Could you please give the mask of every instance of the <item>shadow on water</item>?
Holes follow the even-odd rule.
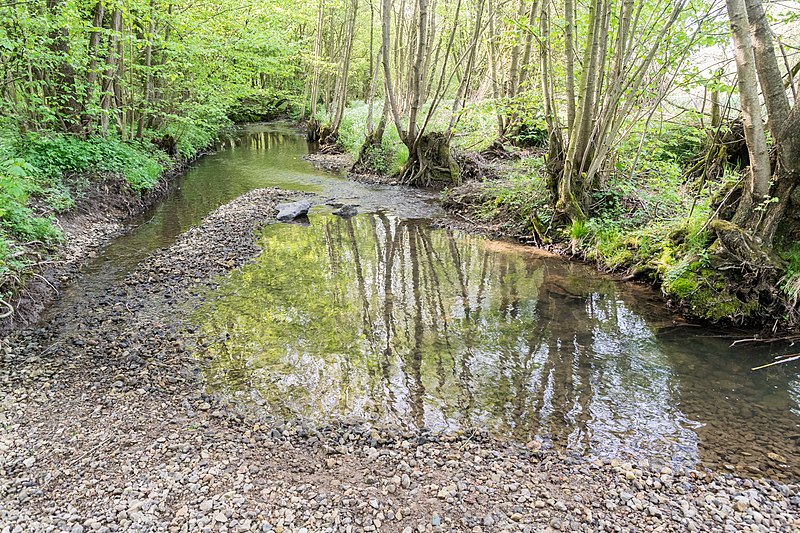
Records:
[[[358,419],[416,429],[450,430],[484,426],[496,435],[527,441],[535,437],[550,446],[574,450],[590,457],[646,457],[674,464],[705,464],[779,476],[797,477],[800,385],[791,367],[750,374],[749,367],[764,359],[730,351],[725,342],[695,328],[659,329],[670,317],[641,310],[637,294],[582,265],[570,264],[528,249],[449,231],[428,229],[424,221],[378,213],[349,219],[320,215],[311,217],[311,226],[275,225],[266,228],[262,238],[263,254],[254,262],[232,275],[195,315],[205,335],[221,340],[209,348],[213,361],[207,375],[214,386],[246,398],[257,392],[277,417],[302,417],[323,423],[333,418]]]

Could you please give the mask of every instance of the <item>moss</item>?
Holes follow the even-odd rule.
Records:
[[[689,298],[697,289],[698,285],[696,280],[691,276],[682,276],[667,284],[665,283],[663,288],[666,293],[674,295],[682,299]]]
[[[755,315],[759,309],[759,305],[757,301],[744,302],[735,294],[730,281],[720,272],[707,268],[699,268],[701,262],[695,262],[679,276],[665,281],[662,286],[662,290],[690,315],[697,318],[713,322],[727,321],[740,322]]]

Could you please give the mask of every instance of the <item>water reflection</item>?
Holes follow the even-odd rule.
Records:
[[[323,423],[333,417],[360,417],[376,423],[442,430],[483,426],[495,433],[525,440],[534,438],[592,456],[644,456],[689,463],[706,458],[715,464],[728,461],[716,452],[726,448],[737,427],[727,419],[724,432],[712,424],[727,400],[709,394],[707,350],[686,353],[686,336],[661,335],[624,301],[616,284],[599,277],[589,278],[584,267],[478,237],[426,229],[424,222],[377,214],[348,219],[314,216],[310,227],[277,225],[266,228],[262,241],[264,252],[253,264],[234,274],[197,314],[205,334],[220,341],[209,347],[214,358],[208,379],[217,386],[247,396],[256,390],[276,416],[309,418]],[[779,414],[797,429],[798,417],[787,408],[788,402],[796,408],[798,395],[783,389]],[[797,445],[784,435],[779,444],[785,450]],[[742,468],[756,464],[755,452]]]

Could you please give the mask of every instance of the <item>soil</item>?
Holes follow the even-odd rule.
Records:
[[[122,283],[96,302],[63,304],[52,321],[11,334],[0,349],[0,531],[403,531],[711,531],[796,531],[800,526],[800,490],[798,486],[692,470],[676,472],[647,463],[593,462],[540,449],[536,441],[521,445],[498,441],[480,432],[449,435],[405,432],[395,428],[372,428],[356,422],[314,428],[300,421],[274,420],[263,413],[257,399],[245,405],[205,391],[203,369],[209,363],[192,355],[206,340],[192,326],[191,313],[223,275],[249,261],[259,250],[254,241],[260,227],[275,220],[275,204],[286,199],[280,191],[261,189],[245,195],[209,215],[203,223],[180,236],[174,244],[149,256]]]
[[[23,285],[15,289],[15,296],[10,303],[15,309],[14,314],[0,320],[0,336],[9,334],[13,330],[35,322],[41,313],[60,291],[80,274],[82,267],[97,255],[98,250],[115,238],[131,229],[130,221],[156,204],[168,194],[176,177],[182,175],[190,165],[206,152],[201,152],[193,159],[176,162],[171,170],[163,174],[152,190],[142,196],[133,192],[122,177],[110,176],[94,182],[81,196],[73,209],[56,217],[56,224],[63,230],[64,242],[38,267],[38,272],[24,281]]]

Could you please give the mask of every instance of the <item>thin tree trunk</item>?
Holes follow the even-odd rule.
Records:
[[[749,24],[754,53],[755,65],[767,108],[770,130],[774,139],[778,138],[780,131],[790,112],[789,102],[786,94],[771,37],[771,33],[762,4],[761,0],[746,0],[747,17]]]
[[[52,73],[45,73],[46,76],[52,74],[54,79],[47,84],[49,96],[53,100],[58,111],[58,117],[64,130],[73,133],[82,133],[81,118],[82,114],[76,86],[75,72],[69,61],[70,47],[70,36],[68,27],[53,28],[49,33],[50,49],[59,59],[57,69]],[[56,19],[59,14],[59,9],[65,0],[47,0],[46,7]]]
[[[569,137],[563,171],[559,184],[557,209],[574,221],[584,219],[586,206],[582,195],[581,164],[588,144],[591,128],[598,63],[600,26],[604,8],[602,0],[595,0],[590,4],[589,21],[589,32],[585,49],[578,96],[578,106]]]
[[[731,25],[734,45],[745,137],[750,158],[750,167],[748,184],[741,199],[733,222],[743,227],[754,224],[752,210],[756,204],[761,202],[769,192],[771,173],[770,163],[759,98],[758,81],[753,47],[749,30],[749,23],[744,0],[725,0]]]
[[[418,30],[417,47],[415,59],[412,65],[411,78],[411,103],[409,117],[408,138],[406,143],[411,150],[410,144],[414,144],[418,134],[417,119],[422,101],[422,84],[423,75],[422,68],[424,63],[427,46],[428,14],[428,0],[418,0],[419,17]]]
[[[452,137],[461,114],[460,112],[464,105],[467,93],[472,77],[477,46],[482,30],[482,18],[485,0],[479,0],[477,7],[476,17],[472,39],[465,68],[465,73],[460,82],[454,100],[449,127],[447,132],[448,136]]]
[[[497,55],[497,47],[494,40],[495,34],[495,14],[493,0],[488,0],[488,11],[489,39],[487,44],[488,48],[489,74],[492,90],[492,94],[497,110],[498,138],[502,140],[505,134],[505,126],[503,113],[499,110],[500,100],[500,92],[498,82]]]
[[[108,51],[106,59],[106,68],[103,83],[103,87],[101,99],[101,130],[103,137],[108,135],[112,99],[114,95],[115,77],[117,76],[118,54],[118,43],[121,30],[122,20],[122,10],[116,6],[111,15],[111,24]]]
[[[344,38],[344,53],[340,65],[339,73],[336,77],[337,81],[334,99],[335,105],[335,111],[333,119],[331,123],[329,135],[333,139],[338,138],[338,131],[342,121],[347,100],[349,74],[351,53],[355,30],[355,25],[358,7],[358,0],[353,0],[349,5],[348,3],[350,16]]]
[[[146,118],[148,114],[153,92],[152,57],[152,50],[153,38],[155,31],[155,0],[151,0],[150,5],[150,21],[148,27],[148,34],[146,37],[146,44],[144,52],[145,56],[145,67],[146,71],[145,78],[143,100],[143,105],[141,109],[137,126],[136,138],[140,140],[143,136]]]
[[[94,118],[90,111],[94,103],[94,96],[97,88],[98,72],[98,51],[102,33],[103,21],[105,10],[103,1],[99,0],[95,5],[93,9],[93,17],[88,49],[89,61],[87,69],[87,77],[83,109],[84,109],[83,127],[86,134],[92,134],[94,127],[92,123]]]
[[[569,131],[573,128],[576,114],[575,101],[574,42],[575,23],[574,16],[575,11],[574,0],[565,0],[565,20],[566,20],[564,32],[565,46],[565,67],[566,71],[565,80],[567,119],[567,127]]]

